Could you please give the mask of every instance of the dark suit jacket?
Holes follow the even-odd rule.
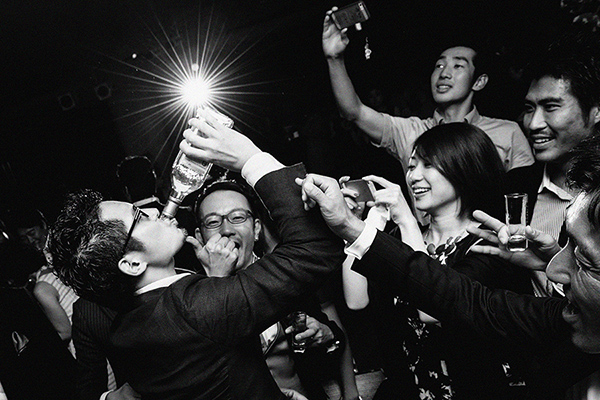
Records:
[[[516,353],[536,355],[541,364],[546,364],[552,360],[558,363],[544,383],[544,377],[537,377],[535,398],[552,398],[552,390],[564,390],[600,367],[600,356],[583,354],[570,343],[570,329],[562,317],[562,311],[568,300],[548,297],[544,298],[517,294],[504,290],[491,290],[464,275],[442,265],[422,252],[416,252],[400,241],[382,232],[378,232],[373,244],[363,258],[364,263],[357,263],[353,267],[356,271],[383,284],[390,290],[408,299],[419,309],[439,319],[442,323],[463,324],[485,338],[513,348]],[[558,348],[561,354],[555,354]]]
[[[273,380],[265,363],[260,346],[259,333],[292,311],[295,299],[310,290],[317,281],[323,281],[331,271],[340,266],[343,259],[342,241],[334,237],[323,221],[317,210],[306,212],[303,208],[299,189],[293,179],[304,174],[303,168],[296,166],[273,172],[260,179],[255,188],[276,222],[282,241],[275,250],[234,276],[221,278],[209,278],[197,275],[186,276],[167,287],[158,289],[136,296],[130,310],[118,315],[112,327],[111,340],[118,354],[115,369],[126,371],[128,382],[145,399],[251,399],[264,400],[285,398]]]
[[[111,324],[117,312],[81,298],[73,304],[72,331],[72,337],[76,350],[78,369],[77,389],[81,400],[98,400],[102,394],[107,391],[107,357],[113,358],[109,341]],[[115,376],[119,388],[124,382],[119,376]]]

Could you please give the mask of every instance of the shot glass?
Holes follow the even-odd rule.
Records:
[[[307,316],[305,312],[301,311],[295,311],[291,314],[292,318],[292,324],[293,328],[292,339],[292,348],[295,353],[304,353],[306,349],[306,345],[307,343],[306,339],[302,340],[296,340],[295,336],[299,333],[304,332],[307,328]]]
[[[506,223],[509,227],[512,225],[526,225],[527,206],[528,196],[524,193],[512,193],[504,196],[505,198]],[[509,237],[507,245],[507,250],[514,252],[522,251],[526,250],[528,245],[527,240],[524,234],[514,234]]]

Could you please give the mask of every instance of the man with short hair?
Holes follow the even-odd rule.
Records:
[[[133,389],[145,399],[282,399],[287,398],[276,385],[263,359],[259,339],[260,332],[291,311],[296,297],[323,279],[342,262],[342,242],[334,237],[317,214],[304,211],[299,189],[292,180],[304,174],[302,166],[284,167],[270,155],[261,152],[248,138],[222,125],[206,112],[200,111],[200,119],[192,119],[191,124],[204,135],[198,135],[190,129],[185,131],[181,149],[188,157],[214,163],[241,173],[261,197],[277,224],[282,241],[279,247],[234,276],[223,278],[208,278],[200,275],[175,273],[174,256],[183,245],[186,235],[175,223],[158,219],[158,212],[145,212],[129,203],[102,200],[96,192],[85,191],[71,197],[52,228],[49,245],[57,274],[83,297],[119,308],[119,312],[111,328],[111,342],[115,350],[114,372],[121,371]]]
[[[515,122],[481,116],[472,102],[475,94],[487,85],[488,76],[478,59],[482,56],[472,48],[464,46],[451,47],[441,52],[431,76],[431,90],[437,108],[432,118],[422,119],[417,117],[401,118],[378,112],[364,104],[357,95],[346,69],[344,58],[344,53],[349,41],[345,29],[339,30],[332,21],[331,15],[335,7],[325,15],[322,40],[324,54],[327,60],[332,88],[340,111],[345,118],[352,121],[367,134],[375,145],[385,148],[400,161],[406,171],[412,146],[417,137],[427,130],[441,123],[458,122],[467,122],[479,127],[491,138],[495,145],[506,170],[531,165],[534,160],[528,143],[522,131]]]
[[[384,283],[390,290],[444,323],[462,324],[490,340],[490,345],[498,346],[508,344],[516,353],[540,355],[543,362],[551,360],[558,348],[561,353],[560,362],[546,366],[552,375],[537,377],[547,384],[535,387],[539,399],[556,398],[558,390],[564,390],[600,366],[600,276],[596,271],[600,269],[600,136],[593,136],[580,143],[574,153],[567,179],[581,191],[567,210],[566,229],[569,242],[562,250],[551,236],[530,227],[510,227],[480,212],[473,214],[495,232],[504,252],[509,233],[524,233],[530,242],[530,250],[513,254],[513,259],[523,265],[547,265],[546,272],[551,281],[563,284],[566,298],[527,296],[501,290],[491,290],[450,269],[444,267],[425,253],[414,250],[399,240],[371,226],[345,211],[328,216],[328,226],[349,243],[345,251],[363,261],[352,268],[371,279]],[[308,207],[325,204],[335,198],[337,202],[342,202],[341,195],[332,196],[331,192],[340,190],[335,179],[310,174],[303,180],[296,180],[302,186]]]
[[[507,193],[520,192],[528,194],[528,223],[535,228],[549,234],[563,244],[565,238],[559,238],[567,207],[576,197],[578,189],[568,187],[566,177],[571,150],[584,139],[598,132],[600,119],[600,64],[597,60],[598,45],[593,37],[582,35],[568,35],[553,45],[544,55],[529,67],[531,82],[525,101],[525,109],[523,123],[533,149],[536,161],[532,166],[513,170],[509,172],[506,180],[508,185]],[[536,272],[533,280],[535,293],[540,296],[553,295],[558,287],[549,283],[543,272]]]
[[[199,195],[195,203],[194,212],[198,226],[195,233],[196,238],[202,246],[197,246],[197,254],[208,276],[231,276],[246,268],[259,257],[254,254],[255,243],[259,241],[261,231],[264,227],[261,218],[259,200],[248,186],[233,179],[220,177],[207,185]],[[331,366],[338,370],[344,343],[344,336],[339,326],[328,318],[321,308],[317,298],[313,292],[296,301],[296,309],[307,313],[307,329],[301,332],[292,332],[299,340],[308,342],[306,351],[300,354],[293,351],[288,339],[291,328],[289,318],[284,318],[260,333],[262,349],[269,368],[279,387],[295,390],[312,400],[328,398],[322,385],[325,376],[330,376],[329,371],[322,369]],[[354,393],[344,393],[346,399],[357,399],[358,392],[354,384]]]

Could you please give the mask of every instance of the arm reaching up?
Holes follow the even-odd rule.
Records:
[[[333,11],[337,10],[336,6],[326,13],[323,25],[323,29],[322,42],[324,54],[327,60],[332,89],[339,109],[342,115],[347,119],[356,123],[359,128],[368,134],[372,141],[378,144],[381,142],[384,120],[383,115],[362,103],[356,92],[345,67],[344,52],[349,42],[347,34],[347,28],[340,30],[336,27],[332,20],[331,15]]]

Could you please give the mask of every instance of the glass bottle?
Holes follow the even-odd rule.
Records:
[[[160,218],[163,219],[173,219],[179,207],[186,196],[201,187],[207,178],[213,163],[201,161],[191,160],[180,150],[173,164],[171,175],[171,191],[167,203],[163,209]],[[207,106],[203,106],[204,109],[209,111],[220,123],[229,128],[232,128],[234,123],[229,117]]]

